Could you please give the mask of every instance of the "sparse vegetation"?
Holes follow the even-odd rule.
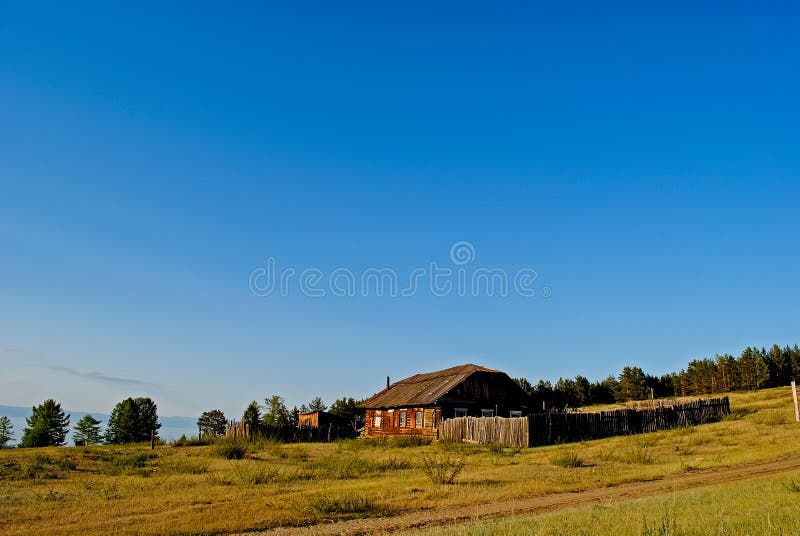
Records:
[[[378,504],[374,499],[356,494],[347,494],[339,496],[315,495],[308,500],[308,507],[314,513],[324,517],[334,516],[357,517],[374,517],[386,515],[390,513],[387,508]]]
[[[398,514],[414,510],[430,511],[464,508],[486,503],[502,503],[554,493],[599,489],[768,460],[795,456],[799,429],[791,423],[771,425],[771,414],[790,412],[791,404],[785,389],[731,394],[731,407],[748,409],[737,418],[698,427],[521,450],[446,442],[430,445],[368,440],[349,440],[326,444],[283,444],[267,439],[244,443],[220,439],[208,445],[162,445],[151,451],[148,444],[29,449],[3,449],[0,453],[0,533],[13,535],[48,533],[91,535],[112,531],[144,534],[244,532],[336,520]],[[676,502],[655,496],[642,503],[595,507],[528,518],[488,521],[454,527],[453,533],[521,533],[572,534],[610,532],[623,536],[674,530],[676,534],[764,533],[767,526],[755,507],[769,501],[772,518],[784,520],[787,534],[800,531],[794,510],[800,486],[797,476],[784,474],[760,483],[737,483],[720,491],[677,493]],[[241,457],[228,459],[220,450],[237,445]],[[719,515],[711,508],[727,505]],[[692,508],[704,514],[688,516]],[[716,524],[702,524],[713,518]]]
[[[424,454],[421,459],[421,466],[423,471],[432,483],[439,485],[453,484],[456,478],[464,468],[466,464],[466,458],[462,455],[446,453],[438,454]]]
[[[582,458],[573,450],[566,450],[557,453],[551,460],[552,464],[559,467],[568,468],[572,468],[583,467],[585,464]]]
[[[217,454],[222,457],[229,460],[238,459],[243,459],[248,450],[248,446],[245,442],[233,440],[226,440],[217,444],[215,449]]]

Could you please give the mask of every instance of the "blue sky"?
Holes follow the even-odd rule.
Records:
[[[108,412],[123,396],[153,395],[163,413],[191,415],[215,407],[238,416],[248,401],[278,392],[295,405],[315,397],[368,396],[392,378],[472,361],[534,379],[583,374],[596,379],[634,363],[656,374],[679,369],[690,359],[755,345],[796,343],[800,299],[797,203],[800,198],[798,11],[778,5],[616,3],[555,5],[399,4],[364,3],[343,5],[137,5],[128,9],[101,3],[78,11],[60,4],[2,5],[0,13],[0,404],[29,405],[53,396],[70,408]],[[250,292],[248,278],[271,257],[282,267],[317,270],[391,268],[402,277],[433,262],[452,267],[450,246],[468,240],[476,253],[468,268],[535,269],[537,296],[368,296],[311,298],[298,291],[261,297]]]

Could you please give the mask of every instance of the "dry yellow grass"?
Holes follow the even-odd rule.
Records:
[[[240,461],[220,458],[214,447],[159,447],[152,453],[146,446],[77,448],[15,449],[0,451],[0,534],[200,534],[250,531],[282,526],[306,525],[329,520],[390,515],[414,510],[463,506],[535,496],[562,491],[577,491],[657,478],[668,475],[774,459],[797,452],[800,426],[795,424],[789,388],[730,395],[735,415],[726,421],[699,427],[517,451],[446,445],[400,447],[359,441],[324,444],[280,445],[262,442]],[[423,461],[433,455],[465,458],[465,468],[452,485],[434,485],[423,472]]]

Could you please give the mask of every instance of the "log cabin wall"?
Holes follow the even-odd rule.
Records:
[[[440,424],[442,414],[440,408],[408,407],[410,408],[366,409],[366,419],[363,436],[381,439],[396,437],[415,436],[433,439],[438,438],[438,428]]]

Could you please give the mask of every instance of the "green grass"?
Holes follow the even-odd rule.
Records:
[[[576,451],[572,450],[565,450],[560,452],[557,452],[551,460],[552,464],[559,467],[568,468],[574,468],[583,467],[585,464],[584,460],[580,457]]]
[[[351,493],[337,496],[321,495],[317,495],[313,496],[308,499],[308,508],[312,513],[325,518],[378,517],[390,514],[391,510],[369,497]]]
[[[609,504],[599,504],[547,513],[477,521],[413,532],[422,536],[540,535],[557,536],[613,534],[617,536],[636,536],[781,535],[800,534],[800,508],[797,495],[786,491],[796,479],[785,476],[774,476],[768,478],[721,485],[705,489],[672,493],[662,496]]]

